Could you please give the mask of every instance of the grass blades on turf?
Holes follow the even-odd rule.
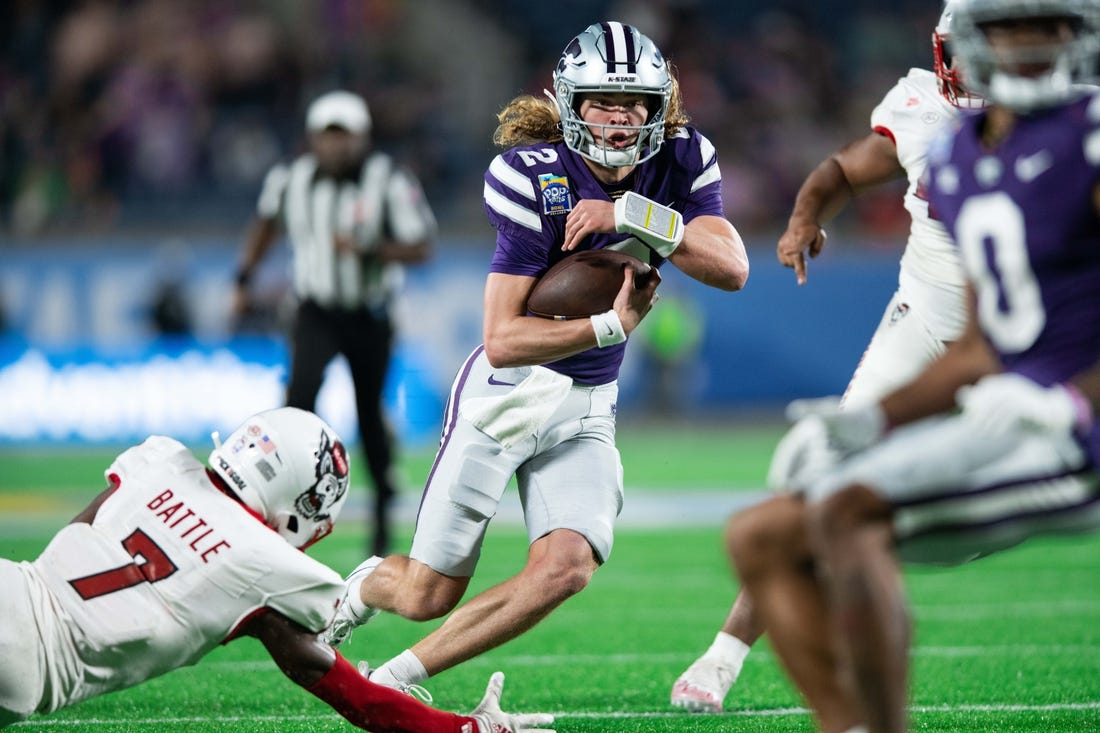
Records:
[[[614,555],[585,591],[562,606],[531,632],[500,648],[428,681],[438,707],[468,712],[477,702],[493,669],[506,672],[505,709],[555,712],[558,732],[812,731],[812,722],[763,642],[750,656],[721,716],[691,716],[668,706],[671,681],[712,641],[736,589],[721,550],[720,527],[723,517],[718,513],[704,526],[671,527],[623,526],[617,534]],[[912,672],[912,728],[916,731],[1082,731],[1100,728],[1100,537],[1038,541],[961,568],[908,570],[906,581],[916,622]],[[257,642],[242,640],[218,649],[195,667],[7,729],[14,731],[168,731],[223,732],[352,730],[328,708],[283,678]],[[718,489],[721,463],[737,465],[747,478],[729,483],[748,490],[760,482],[774,433],[715,432],[706,439],[678,432],[673,443],[658,440],[662,433],[622,436],[629,500],[634,487],[675,500],[675,490]],[[24,470],[17,486],[8,472],[0,492],[0,556],[31,559],[72,514],[68,496],[74,486],[96,487],[105,460],[77,452],[75,476],[59,455]],[[436,626],[381,616],[356,633],[343,651],[351,659],[381,663]],[[471,594],[509,576],[522,566],[526,541],[520,527],[492,526]],[[362,523],[352,521],[310,552],[343,573],[360,561],[364,540]],[[409,527],[403,527],[397,546],[407,546]],[[27,494],[46,502],[27,506]],[[9,465],[10,455],[0,455],[0,466]],[[717,507],[726,492],[714,490]]]

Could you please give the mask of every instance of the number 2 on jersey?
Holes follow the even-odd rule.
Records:
[[[540,163],[548,164],[553,163],[558,160],[558,153],[554,150],[549,148],[546,148],[535,151],[519,151],[518,154],[526,166],[530,167]]]
[[[116,568],[69,581],[70,584],[84,600],[88,600],[129,588],[144,582],[153,583],[167,578],[176,572],[177,567],[154,541],[139,528],[121,541],[123,546],[136,561]],[[143,562],[136,562],[140,557]]]

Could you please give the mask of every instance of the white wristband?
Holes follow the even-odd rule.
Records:
[[[680,213],[636,193],[628,191],[614,203],[614,219],[617,232],[634,234],[658,254],[667,259],[679,245],[684,235],[683,219]]]
[[[613,309],[608,311],[590,316],[590,321],[596,337],[598,349],[624,342],[627,336],[616,311]]]

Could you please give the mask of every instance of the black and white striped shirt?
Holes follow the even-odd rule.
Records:
[[[310,299],[325,307],[385,306],[401,284],[402,268],[398,263],[382,263],[374,258],[336,251],[335,235],[346,235],[360,254],[370,253],[384,238],[399,244],[413,245],[435,237],[437,224],[419,183],[411,173],[395,166],[391,158],[383,152],[374,152],[365,160],[358,179],[339,180],[319,174],[315,156],[306,153],[287,165],[278,163],[266,176],[257,205],[257,214],[264,219],[281,218],[291,247],[294,290],[299,299]]]

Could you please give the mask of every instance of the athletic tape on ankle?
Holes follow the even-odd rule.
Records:
[[[617,312],[613,309],[602,313],[590,316],[590,321],[596,337],[598,349],[624,342],[627,337]]]
[[[681,214],[675,210],[633,192],[627,192],[614,203],[614,218],[617,232],[634,234],[658,254],[667,259],[679,245],[684,235],[684,226]]]

